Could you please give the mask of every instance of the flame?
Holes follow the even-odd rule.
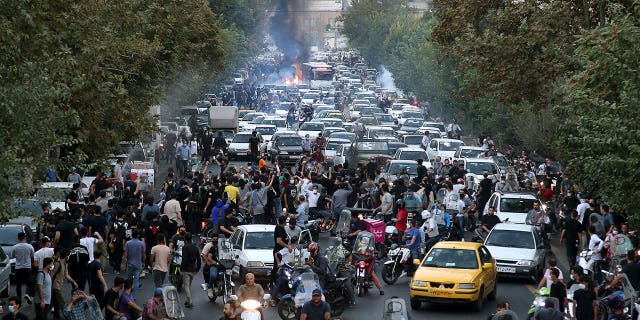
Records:
[[[286,78],[285,81],[285,85],[289,86],[291,83],[290,79],[288,78]]]
[[[297,75],[294,77],[293,84],[297,86],[299,83],[299,78]]]

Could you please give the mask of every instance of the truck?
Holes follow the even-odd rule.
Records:
[[[209,127],[215,130],[230,129],[235,132],[238,128],[239,114],[238,108],[235,106],[213,106],[209,108]]]

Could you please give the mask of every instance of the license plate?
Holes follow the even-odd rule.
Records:
[[[231,270],[226,270],[226,274],[228,275],[232,275],[233,271]]]
[[[516,273],[516,269],[517,268],[513,267],[497,266],[497,272],[506,273]]]
[[[450,296],[451,294],[451,292],[440,290],[431,290],[430,293],[430,295],[435,296]]]

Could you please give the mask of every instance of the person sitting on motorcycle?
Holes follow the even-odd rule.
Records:
[[[541,211],[539,201],[538,203],[537,201],[533,203],[533,208],[530,210],[528,212],[525,220],[526,224],[533,225],[535,226],[544,224],[544,211]]]
[[[373,269],[375,264],[375,248],[367,247],[367,244],[358,244],[358,250],[355,250],[350,257],[350,259],[356,258],[357,261],[363,261],[368,262],[368,267],[366,271],[367,274],[371,275],[372,280],[374,284],[379,291],[380,295],[384,295],[384,291],[382,289],[378,278],[376,274]]]
[[[495,225],[501,222],[498,216],[495,215],[495,208],[491,206],[488,209],[488,213],[487,215],[483,215],[481,219],[482,223],[482,231],[488,234]]]
[[[347,240],[348,238],[349,242],[353,243],[357,236],[361,231],[365,231],[366,229],[364,222],[360,219],[358,213],[352,210],[351,215],[351,219],[349,229],[349,231],[347,235]]]
[[[290,245],[283,248],[275,254],[275,261],[279,269],[275,284],[272,290],[272,297],[275,299],[279,299],[281,289],[285,284],[289,280],[282,267],[286,265],[292,266],[295,262],[295,257],[299,255],[300,251],[296,246],[298,245],[299,239],[296,235],[290,238]]]
[[[203,269],[209,268],[209,278],[207,279],[209,288],[214,289],[218,278],[219,273],[225,271],[224,267],[218,263],[218,255],[217,238],[217,234],[216,237],[212,238],[212,244],[207,252],[203,256],[203,260],[205,264],[205,268]]]
[[[636,260],[635,254],[635,250],[632,249],[627,252],[626,257],[626,263],[620,272],[614,278],[605,288],[605,289],[609,290],[617,285],[621,279],[623,274],[627,275],[630,283],[633,287],[636,292],[640,289],[640,264]]]
[[[310,253],[310,257],[307,259],[306,263],[311,269],[314,273],[318,275],[320,284],[322,288],[325,288],[327,282],[329,277],[328,270],[328,259],[324,256],[319,254],[320,247],[316,242],[312,242],[308,247],[308,252]]]
[[[415,219],[410,221],[410,227],[407,231],[403,238],[405,242],[405,247],[411,250],[411,261],[414,259],[420,259],[420,255],[419,250],[421,243],[421,239],[419,230],[417,226],[417,220]],[[415,267],[411,262],[411,269],[413,274]]]

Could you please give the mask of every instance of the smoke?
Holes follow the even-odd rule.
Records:
[[[393,74],[389,71],[387,70],[385,66],[381,65],[380,68],[380,72],[376,79],[376,82],[384,89],[385,89],[398,92],[398,91],[394,83]]]
[[[284,56],[283,66],[288,66],[295,62],[305,61],[308,56],[308,48],[303,39],[302,28],[299,24],[299,19],[296,19],[295,13],[304,11],[304,0],[272,0],[272,14],[269,20],[269,34],[277,46]]]

